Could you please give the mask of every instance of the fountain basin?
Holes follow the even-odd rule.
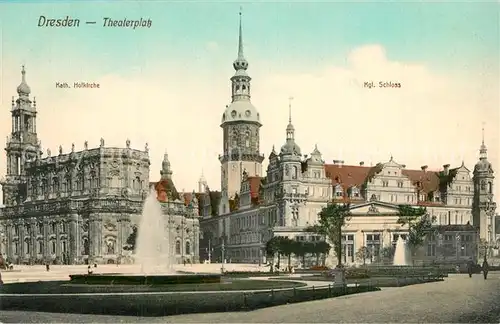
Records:
[[[111,273],[109,274],[80,274],[70,275],[70,284],[104,285],[165,285],[188,284],[219,283],[221,282],[221,274],[154,274],[131,274]]]

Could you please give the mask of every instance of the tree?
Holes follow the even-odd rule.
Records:
[[[135,250],[136,242],[138,234],[138,230],[137,226],[134,226],[132,232],[129,236],[126,241],[126,245],[122,248],[125,250],[131,251]]]
[[[310,242],[298,241],[296,241],[293,249],[296,256],[301,259],[302,267],[305,267],[305,259],[306,255],[308,252],[308,245],[310,245]]]
[[[296,250],[297,244],[296,246],[297,241],[292,240],[287,237],[281,237],[279,241],[279,248],[280,252],[288,258],[288,269],[290,272],[291,266],[291,256]]]
[[[357,259],[362,261],[364,266],[366,263],[366,259],[370,259],[372,256],[371,250],[367,247],[366,246],[362,246],[356,253],[356,257]]]
[[[414,256],[415,252],[418,247],[423,245],[425,236],[432,231],[432,225],[435,221],[436,217],[429,215],[425,207],[414,207],[410,205],[399,205],[399,218],[397,223],[404,226],[407,225],[409,231],[407,239],[407,244],[412,256]]]
[[[333,246],[338,262],[338,267],[341,267],[342,263],[342,227],[346,225],[346,222],[350,220],[351,213],[350,212],[350,204],[339,204],[332,202],[322,209],[318,215],[319,219],[317,224],[308,228],[307,231],[313,232],[324,236]]]
[[[384,263],[388,261],[393,259],[395,250],[395,247],[391,245],[392,246],[387,247],[383,247],[380,252],[380,254],[384,260]]]
[[[281,237],[277,236],[275,236],[266,242],[266,246],[265,249],[267,257],[272,259],[271,263],[270,264],[270,272],[274,272],[274,258],[277,254],[278,259],[277,263],[277,267],[279,270],[280,262],[280,243]]]
[[[318,241],[320,242],[316,242],[315,247],[316,253],[317,251],[317,258],[319,258],[319,256],[322,256],[322,263],[323,267],[325,265],[326,257],[331,249],[331,246],[325,241]]]

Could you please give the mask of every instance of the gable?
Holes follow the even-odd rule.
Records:
[[[353,216],[378,215],[390,215],[399,216],[399,209],[397,205],[388,204],[379,202],[369,202],[371,203],[362,204],[354,206],[350,209],[351,215]]]

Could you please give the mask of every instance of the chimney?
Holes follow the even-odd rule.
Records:
[[[364,166],[364,161],[362,161],[360,162],[359,163],[360,166]]]
[[[428,167],[427,165],[423,165],[425,166],[421,166],[422,171],[425,172],[426,172],[426,171]]]
[[[443,165],[444,172],[443,170],[444,175],[448,175],[449,174],[449,170],[450,164],[447,164]]]

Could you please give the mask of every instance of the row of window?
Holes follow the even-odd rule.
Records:
[[[313,242],[322,241],[321,236],[314,235],[310,235],[308,236],[296,236],[295,239],[297,241],[308,241]]]
[[[462,243],[457,246],[452,244],[446,243],[441,246],[440,254],[444,256],[459,256],[463,257],[472,256],[474,252],[474,247],[466,243]],[[433,257],[437,256],[438,245],[432,242],[427,244],[427,251],[426,256]]]
[[[48,193],[65,192],[72,190],[76,190],[79,191],[87,189],[94,189],[100,187],[100,179],[94,176],[86,180],[81,176],[76,179],[73,186],[72,178],[65,178],[62,183],[59,182],[59,178],[53,178],[50,184],[47,179],[42,179],[40,182],[34,181],[28,184],[29,190],[32,195],[43,195]],[[106,185],[112,188],[128,187],[127,179],[120,181],[118,177],[114,177],[106,181]],[[139,178],[141,177],[136,177],[132,182],[132,188],[136,190],[141,190],[144,186],[144,181]]]
[[[64,222],[60,222],[62,223],[50,223],[49,225],[49,229],[50,233],[48,234],[57,234],[57,228],[59,224],[59,227],[60,233],[67,233],[68,231],[68,223]],[[44,224],[42,223],[37,223],[35,229],[36,227],[36,231],[35,234],[38,235],[43,235],[44,233]],[[16,236],[20,236],[21,225],[15,225],[12,230],[12,235]],[[32,228],[29,224],[24,226],[24,233],[28,236],[32,234]]]
[[[25,241],[24,244],[23,249],[23,253],[26,254],[30,254],[31,252],[31,248],[32,244],[28,241]],[[44,252],[44,242],[39,240],[38,242],[37,240],[37,254],[43,254]],[[52,254],[56,254],[56,241],[51,239],[50,244],[50,253]],[[66,253],[68,252],[67,247],[67,243],[66,241],[62,241],[60,242],[61,246],[61,253]],[[13,251],[16,255],[20,253],[19,246],[20,242],[14,242]]]
[[[249,232],[251,233],[244,233],[232,235],[229,240],[230,240],[230,244],[245,244],[252,243],[261,242],[261,233],[253,232]]]
[[[466,215],[457,211],[455,211],[454,215],[452,215],[452,211],[449,211],[445,214],[441,214],[437,219],[439,225],[462,224],[466,224],[468,220],[469,222],[470,220],[470,215]]]

